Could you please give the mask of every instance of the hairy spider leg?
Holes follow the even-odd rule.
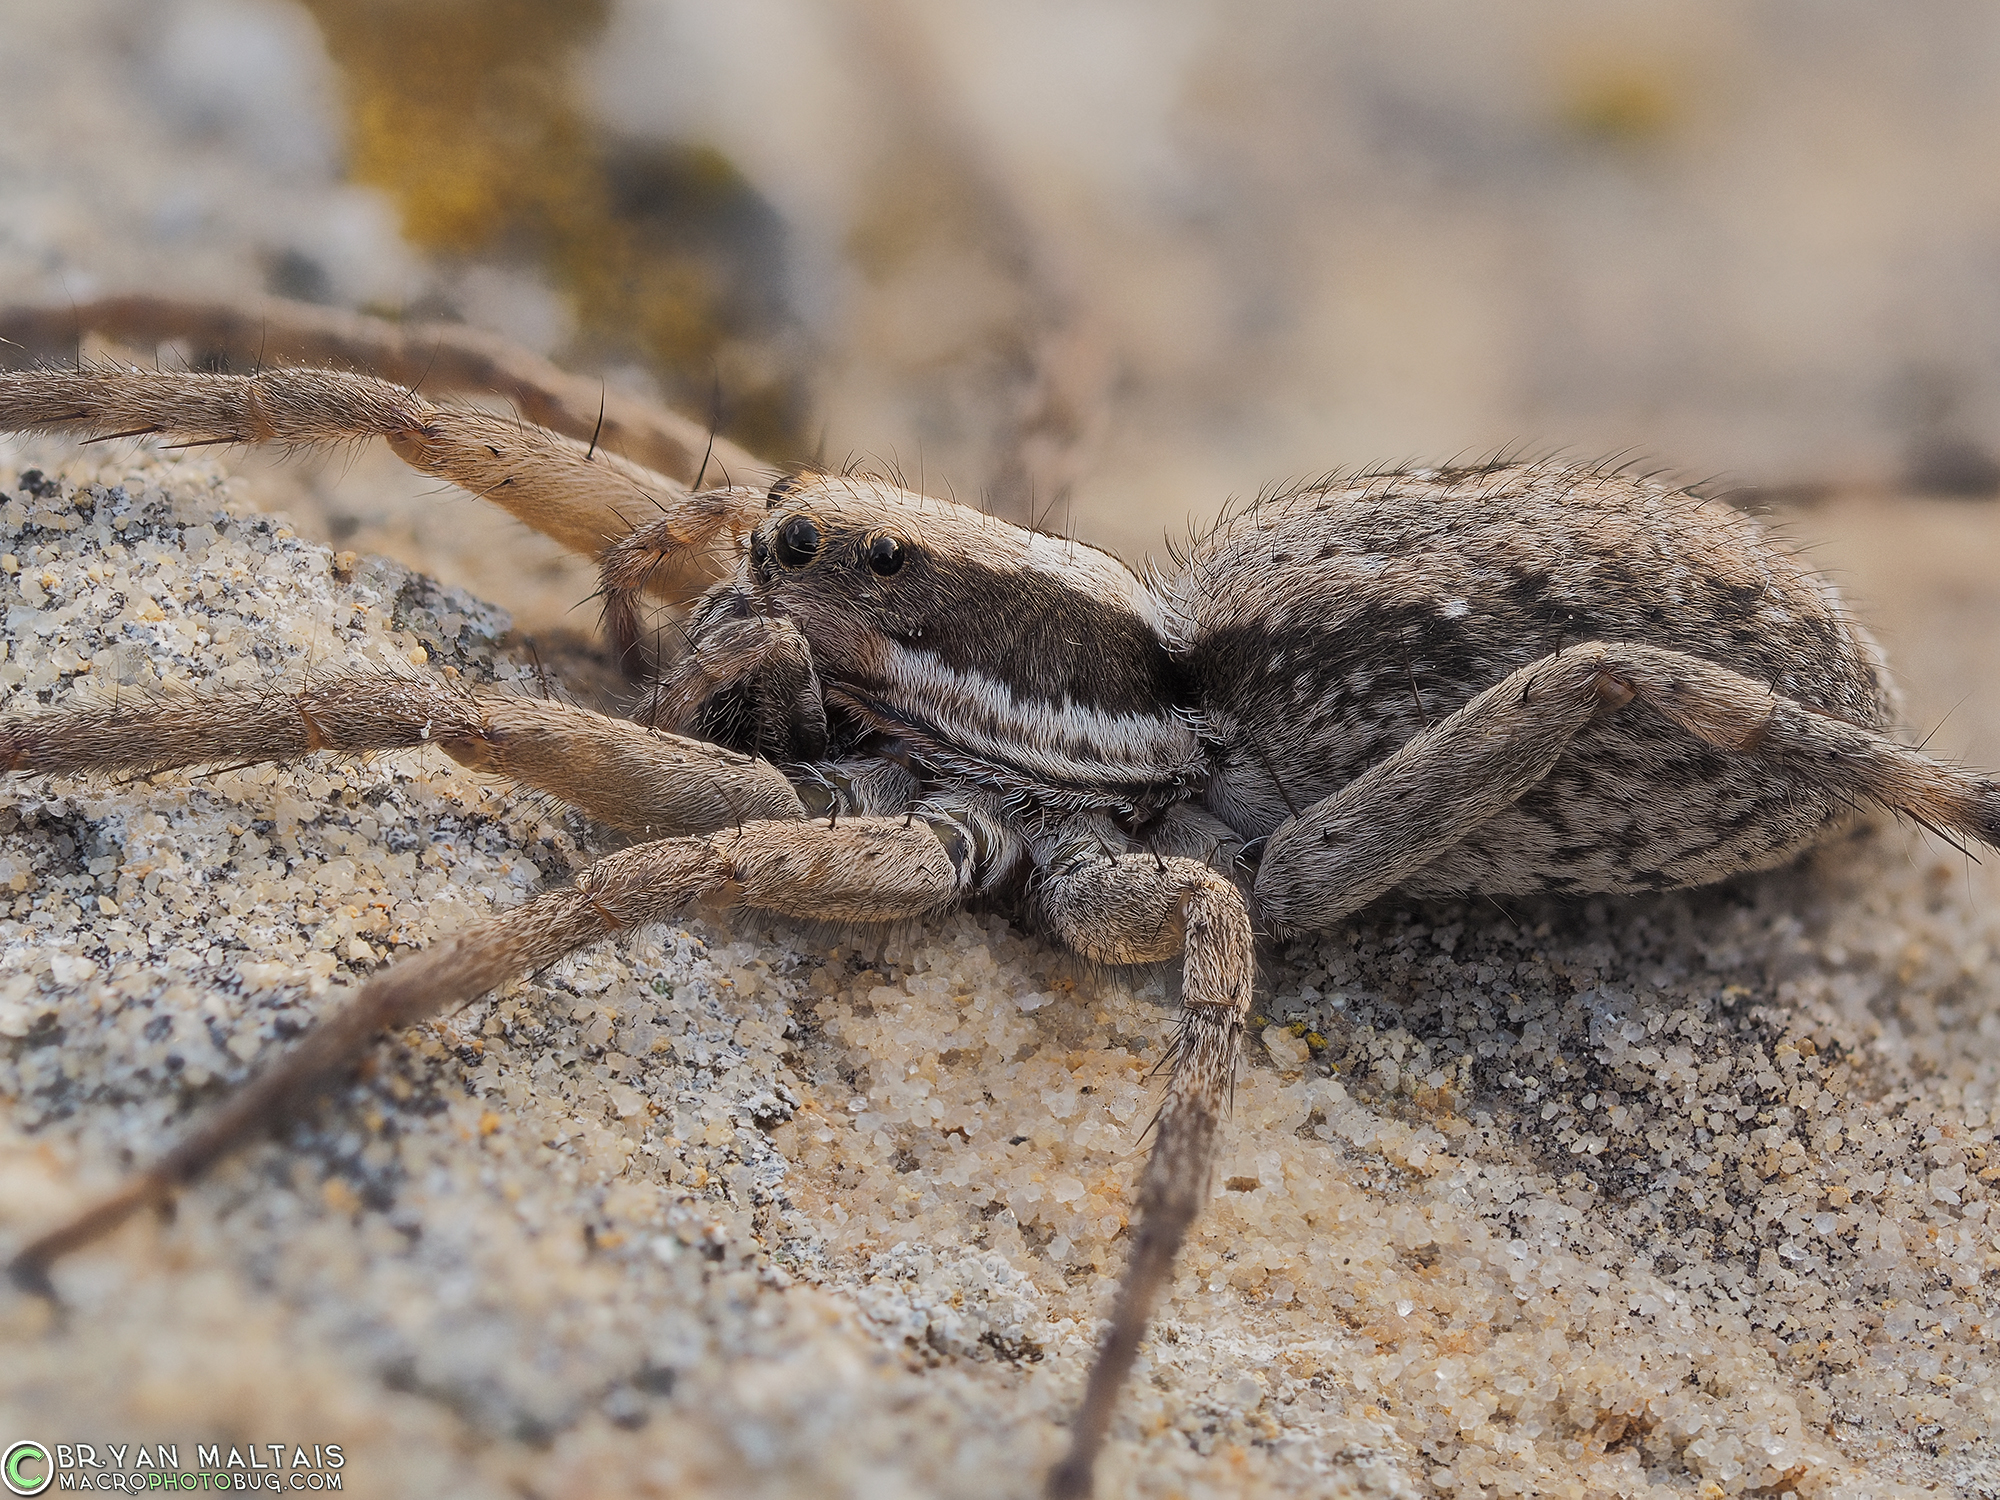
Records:
[[[1586,642],[1518,669],[1333,794],[1280,825],[1264,849],[1253,891],[1258,920],[1279,932],[1321,930],[1409,878],[1546,777],[1573,737],[1594,718],[1612,712],[1655,711],[1716,749],[1797,769],[1851,802],[1870,801],[1928,826],[2000,847],[2000,783],[1939,762],[1882,735],[1806,707],[1722,666],[1675,651],[1622,643]]]
[[[679,736],[548,699],[477,693],[433,675],[345,672],[325,676],[296,692],[250,689],[149,694],[0,721],[0,772],[151,772],[181,766],[294,759],[319,751],[351,755],[432,745],[467,767],[504,776],[558,798],[606,824],[650,838],[716,830],[748,820],[801,819],[806,813],[790,783],[774,765],[704,741]]]
[[[101,1238],[142,1208],[163,1201],[221,1157],[295,1112],[352,1068],[382,1031],[407,1027],[623,930],[672,919],[700,900],[715,899],[796,917],[852,922],[882,922],[917,916],[958,903],[973,882],[981,845],[961,818],[942,813],[905,824],[894,818],[852,818],[833,828],[806,821],[755,821],[722,832],[647,843],[605,856],[580,873],[573,886],[539,895],[514,910],[477,924],[385,970],[231,1098],[215,1115],[115,1193],[22,1249],[8,1266],[14,1282],[25,1290],[50,1295],[49,1269],[58,1259]]]
[[[1120,964],[1159,962],[1185,954],[1183,1015],[1167,1094],[1154,1121],[1155,1140],[1138,1191],[1139,1224],[1108,1330],[1093,1365],[1066,1456],[1048,1478],[1047,1493],[1054,1500],[1075,1500],[1090,1493],[1094,1463],[1154,1307],[1170,1281],[1176,1256],[1209,1194],[1221,1117],[1235,1069],[1255,975],[1254,943],[1247,904],[1235,884],[1197,860],[1146,853],[1114,854],[1094,841],[1053,861],[1037,885],[1037,912],[1066,945],[1095,961]]]
[[[120,345],[143,349],[173,343],[201,361],[219,360],[240,370],[268,366],[364,370],[415,389],[474,392],[499,396],[512,404],[528,421],[587,443],[586,454],[606,449],[697,489],[710,470],[726,483],[767,481],[776,472],[700,422],[569,372],[493,333],[462,324],[392,321],[337,308],[266,296],[207,301],[139,294],[123,294],[51,307],[20,305],[0,309],[0,342],[67,365],[82,335],[94,333]]]
[[[0,372],[0,430],[78,434],[90,437],[158,435],[179,446],[272,443],[305,448],[380,437],[411,467],[491,502],[575,553],[597,558],[648,520],[676,520],[687,536],[707,541],[728,533],[729,546],[683,545],[650,571],[644,587],[656,598],[684,604],[729,569],[735,547],[753,524],[758,508],[731,490],[692,496],[679,482],[581,442],[506,416],[435,404],[400,386],[368,376],[313,369],[272,369],[248,376],[84,366],[80,369]]]

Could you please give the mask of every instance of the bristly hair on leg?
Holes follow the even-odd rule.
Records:
[[[600,398],[597,421],[586,451],[586,461],[594,461],[598,442],[601,437],[606,406],[607,389],[602,381],[600,381]]]
[[[723,419],[723,400],[720,373],[718,367],[714,370],[711,409],[711,419],[708,425],[707,440],[701,461],[689,489],[697,491],[701,489],[708,465],[714,453],[715,441]]]

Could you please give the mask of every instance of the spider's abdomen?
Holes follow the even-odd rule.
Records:
[[[1659,646],[1724,665],[1810,707],[1863,726],[1883,727],[1894,714],[1878,650],[1831,590],[1734,509],[1631,477],[1548,463],[1358,477],[1260,502],[1203,539],[1164,594],[1182,667],[1207,725],[1213,764],[1207,805],[1251,839],[1329,794],[1517,668],[1588,640]],[[1845,811],[1825,789],[1767,757],[1724,756],[1640,704],[1586,728],[1547,779],[1405,886],[1425,892],[1634,891],[1697,884],[1781,861]]]

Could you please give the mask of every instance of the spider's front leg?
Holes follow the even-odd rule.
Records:
[[[1151,1313],[1171,1276],[1175,1257],[1208,1195],[1221,1113],[1229,1091],[1252,993],[1255,963],[1248,908],[1233,883],[1195,859],[1115,853],[1092,840],[1056,856],[1037,883],[1038,914],[1068,946],[1094,961],[1117,964],[1157,962],[1185,954],[1184,1011],[1169,1089],[1155,1121],[1155,1142],[1139,1189],[1139,1224],[1117,1302],[1072,1429],[1071,1449],[1048,1479],[1047,1493],[1055,1500],[1089,1495],[1094,1462]]]
[[[218,360],[235,370],[281,366],[339,371],[364,370],[413,388],[494,394],[509,400],[530,422],[615,453],[688,484],[702,473],[753,477],[763,466],[702,423],[607,389],[600,381],[574,375],[490,333],[462,324],[386,320],[332,307],[263,296],[210,301],[118,293],[93,301],[0,308],[0,344],[63,367],[74,363],[80,335],[88,331],[137,350],[173,343],[189,351],[197,368]]]
[[[271,443],[301,448],[381,437],[409,467],[488,500],[577,554],[595,557],[645,523],[673,542],[656,550],[645,585],[654,598],[683,603],[724,572],[763,508],[761,489],[715,489],[691,495],[681,483],[587,443],[499,415],[432,403],[409,389],[369,376],[319,369],[269,369],[250,376],[83,366],[76,370],[0,371],[0,431],[41,431],[101,439],[158,435],[182,446]]]
[[[293,693],[264,690],[203,691],[71,708],[0,721],[0,770],[26,774],[101,771],[145,772],[223,762],[288,761],[321,751],[351,755],[432,745],[470,768],[504,776],[568,802],[603,823],[648,837],[706,831],[752,820],[800,818],[806,811],[784,776],[767,761],[554,701],[471,692],[440,677],[343,671]]]
[[[21,1250],[9,1264],[10,1275],[24,1289],[50,1296],[49,1270],[58,1259],[99,1239],[140,1209],[162,1201],[224,1155],[301,1108],[355,1065],[379,1033],[416,1024],[617,932],[675,918],[699,900],[724,901],[800,918],[851,923],[894,921],[953,906],[975,885],[1000,831],[977,814],[933,811],[899,818],[854,818],[835,822],[763,821],[716,833],[644,844],[606,856],[582,872],[573,887],[542,894],[514,910],[475,925],[371,978],[352,999],[314,1027],[299,1044],[229,1099],[215,1115],[122,1189]]]

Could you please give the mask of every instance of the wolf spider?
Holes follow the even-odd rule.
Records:
[[[1897,744],[1881,654],[1830,589],[1741,514],[1645,477],[1554,461],[1360,473],[1267,494],[1197,539],[1171,573],[1142,579],[1111,555],[862,475],[805,471],[702,489],[609,454],[549,373],[509,387],[573,436],[434,403],[377,377],[308,367],[231,375],[87,368],[0,374],[0,429],[303,446],[381,437],[412,466],[489,499],[599,565],[608,623],[622,650],[635,651],[647,602],[687,602],[686,650],[654,672],[633,721],[546,701],[482,694],[439,678],[349,674],[292,692],[222,691],[132,708],[88,707],[0,721],[0,767],[15,773],[133,770],[434,745],[459,762],[541,791],[642,839],[533,899],[390,967],[123,1189],[18,1252],[15,1281],[46,1292],[53,1264],[174,1190],[352,1068],[377,1035],[458,1005],[599,940],[717,899],[833,924],[887,923],[986,897],[1009,901],[1075,954],[1110,965],[1185,960],[1184,1003],[1124,1280],[1051,1494],[1082,1495],[1150,1314],[1204,1199],[1253,985],[1256,935],[1326,929],[1393,887],[1416,894],[1627,893],[1694,886],[1785,862],[1867,802],[1986,844],[2000,843],[2000,786]],[[614,425],[637,447],[669,422],[640,416]]]

